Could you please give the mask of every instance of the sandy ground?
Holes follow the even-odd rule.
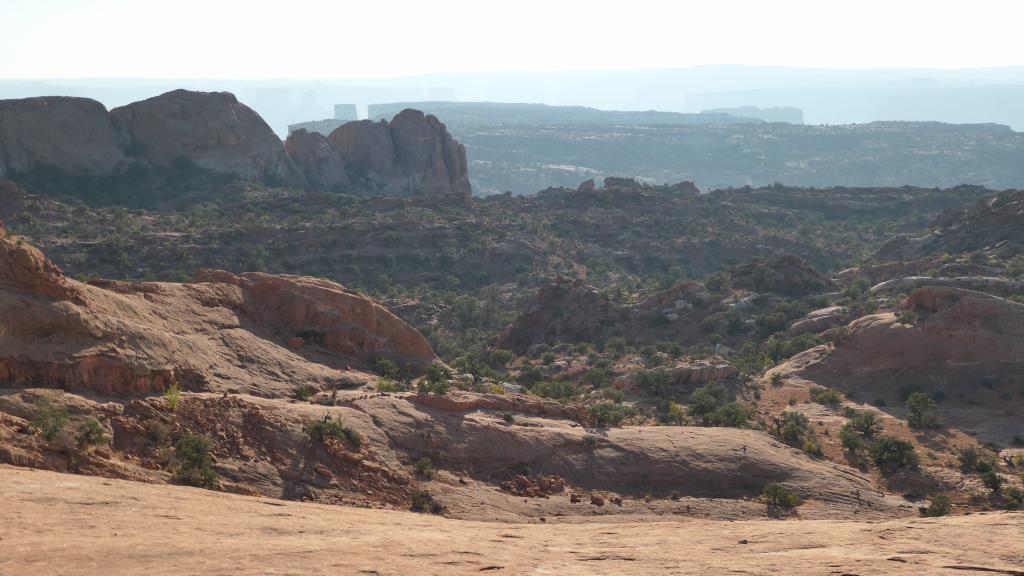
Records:
[[[205,574],[336,574],[420,575],[425,574],[808,574],[999,574],[1024,575],[1024,513],[993,513],[932,519],[907,519],[874,523],[842,521],[716,521],[700,520],[567,524],[515,524],[462,521],[414,513],[351,508],[239,496],[182,487],[161,486],[0,466],[0,574],[6,576],[70,574]]]

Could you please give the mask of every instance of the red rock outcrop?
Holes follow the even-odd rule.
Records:
[[[227,92],[197,92],[185,90],[176,90],[152,98],[111,110],[110,115],[114,123],[147,160],[159,165],[168,166],[178,158],[185,158],[200,167],[216,173],[233,175],[255,181],[267,181],[288,185],[301,186],[306,182],[284,150],[282,142],[259,115]]]
[[[892,313],[873,314],[853,321],[834,345],[825,345],[795,356],[776,370],[784,374],[792,374],[823,385],[860,388],[865,387],[878,391],[910,385],[941,389],[946,393],[957,393],[965,384],[973,388],[981,379],[992,378],[999,382],[1024,382],[1024,305],[983,293],[947,287],[923,287],[910,295],[903,306],[910,318]]]
[[[264,396],[286,396],[299,385],[318,387],[369,382],[372,378],[353,369],[383,357],[421,368],[435,359],[428,343],[421,335],[377,303],[332,283],[311,278],[207,272],[198,283],[186,284],[97,281],[87,285],[64,277],[41,253],[17,238],[0,238],[0,381],[84,390],[105,395],[119,396],[159,391],[172,382],[191,390],[238,390]],[[304,344],[293,351],[287,345],[301,338]]]
[[[326,137],[319,133],[300,129],[290,133],[285,143],[285,148],[288,154],[304,174],[310,189],[337,192],[348,192],[352,190],[352,185],[346,172],[345,163]]]
[[[38,97],[15,100],[0,100],[0,178],[44,168],[55,168],[71,173],[82,171],[97,173],[110,172],[125,160],[122,148],[125,139],[117,130],[103,105],[91,99],[66,97]]]
[[[420,111],[406,108],[390,121],[373,122],[368,120],[346,123],[330,134],[329,141],[346,164],[365,181],[355,186],[366,192],[394,196],[450,194],[466,198],[471,197],[466,150],[451,135],[444,124],[433,115],[425,115]]]
[[[308,342],[319,345],[331,352],[356,359],[364,363],[371,363],[381,357],[422,369],[437,360],[430,345],[421,334],[378,303],[331,281],[309,277],[255,273],[232,274],[224,271],[200,270],[196,276],[196,282],[228,284],[242,288],[241,302],[231,302],[232,307],[241,304],[240,311],[263,326],[289,338],[297,336]]]

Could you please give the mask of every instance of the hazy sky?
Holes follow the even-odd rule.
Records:
[[[359,0],[1,0],[0,78],[97,77],[232,78],[315,78],[382,77],[429,73],[511,69],[660,68],[707,64],[783,65],[815,67],[918,67],[959,68],[1024,64],[1020,33],[1024,15],[1023,0],[623,0],[612,2],[597,0]]]

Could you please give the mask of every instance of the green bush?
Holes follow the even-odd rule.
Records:
[[[168,404],[169,407],[172,412],[176,411],[179,405],[181,397],[181,391],[179,386],[177,383],[173,383],[164,389],[163,395]]]
[[[307,401],[316,393],[316,389],[311,386],[305,385],[301,385],[294,389],[292,393],[293,398],[300,401]]]
[[[606,427],[618,425],[625,419],[636,414],[636,410],[631,406],[609,402],[603,402],[588,407],[588,414],[597,426],[602,427]]]
[[[713,412],[725,404],[728,400],[728,395],[726,389],[720,384],[716,383],[712,383],[695,389],[690,398],[689,407],[692,414],[703,417]]]
[[[800,504],[800,500],[799,495],[788,490],[780,484],[772,483],[765,486],[762,496],[768,505],[777,506],[784,508],[794,508]]]
[[[212,467],[209,441],[203,436],[186,431],[174,446],[174,455],[178,466],[174,476],[176,482],[197,487],[212,488],[216,487],[217,481],[217,476]]]
[[[534,384],[530,389],[530,393],[537,396],[553,399],[563,402],[569,401],[576,398],[580,393],[579,387],[575,383],[563,381],[557,381],[543,380]]]
[[[845,426],[849,426],[851,430],[861,435],[866,439],[871,439],[882,433],[884,429],[883,425],[878,420],[877,416],[874,412],[866,411],[855,411],[853,416]]]
[[[811,434],[808,417],[800,412],[788,410],[782,413],[779,417],[775,419],[775,435],[784,442],[791,445],[797,445],[803,443],[804,439]]]
[[[838,392],[831,389],[819,387],[812,387],[809,391],[811,401],[824,405],[835,407],[841,403],[842,399]]]
[[[741,428],[746,427],[753,414],[752,408],[736,402],[729,402],[719,407],[709,414],[704,416],[704,424],[708,426]]]
[[[924,392],[913,392],[908,397],[906,402],[907,408],[907,420],[908,424],[911,428],[918,429],[933,428],[937,423],[936,417],[933,413],[937,403]]]
[[[403,392],[407,390],[407,386],[403,382],[384,377],[380,379],[376,384],[376,390],[380,392]]]
[[[919,510],[922,517],[938,517],[948,515],[952,509],[952,504],[950,498],[944,495],[936,495],[930,499],[929,506],[920,508]]]
[[[68,424],[69,418],[67,407],[55,405],[47,399],[44,398],[37,401],[35,413],[31,423],[38,430],[46,441],[52,441],[63,428]]]
[[[542,364],[546,366],[554,363],[557,359],[557,355],[552,352],[547,352],[542,355]]]
[[[432,364],[428,369],[425,377],[421,379],[417,387],[418,393],[427,393],[439,395],[446,395],[450,388],[449,380],[450,376],[447,370],[436,364]]]
[[[637,387],[648,391],[656,396],[663,398],[668,397],[674,392],[674,384],[672,375],[670,370],[664,369],[653,369],[641,371],[636,373],[635,380]]]
[[[1002,486],[1002,479],[994,469],[989,469],[981,473],[981,480],[985,486],[994,492],[999,492]]]
[[[434,471],[432,462],[430,458],[424,457],[417,461],[414,467],[416,475],[421,478],[428,479],[432,479]]]
[[[444,509],[442,505],[435,501],[431,494],[425,491],[416,490],[411,493],[411,503],[410,510],[417,512],[427,512],[435,514],[440,514]]]
[[[916,469],[919,463],[919,458],[913,445],[908,442],[893,437],[881,436],[871,448],[871,455],[874,462],[883,473],[892,473],[905,468]]]
[[[106,444],[109,440],[109,438],[100,422],[93,418],[87,418],[80,423],[77,430],[75,438],[79,450],[87,450],[95,446]]]
[[[362,438],[356,431],[346,427],[340,418],[335,419],[328,415],[324,415],[323,419],[308,422],[305,427],[305,431],[312,442],[323,442],[326,438],[331,437],[338,439],[345,439],[354,447],[358,449],[362,443]]]

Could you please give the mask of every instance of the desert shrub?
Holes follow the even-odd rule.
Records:
[[[622,403],[625,398],[625,392],[615,388],[610,387],[602,389],[602,396],[606,399],[616,403]]]
[[[662,341],[656,344],[658,351],[666,354],[673,359],[677,359],[683,356],[684,350],[679,343],[671,341]]]
[[[292,397],[297,400],[302,401],[307,401],[316,393],[316,389],[311,386],[306,385],[302,385],[295,388],[292,392]]]
[[[913,392],[908,397],[906,401],[907,409],[907,420],[908,424],[911,428],[920,429],[930,428],[935,426],[937,421],[933,411],[937,403],[927,394],[923,392]]]
[[[411,504],[410,509],[415,512],[427,512],[435,514],[440,514],[444,509],[440,503],[436,502],[429,492],[417,490],[412,492],[411,497]]]
[[[633,416],[637,411],[631,406],[609,402],[602,402],[588,407],[588,414],[597,426],[602,427],[614,426],[619,424],[628,417]]]
[[[958,461],[961,471],[968,473],[977,471],[982,463],[982,454],[973,446],[969,446],[959,450],[957,454]]]
[[[690,412],[695,415],[703,417],[713,412],[725,404],[728,400],[726,389],[720,383],[712,383],[695,389],[691,395],[689,405]]]
[[[87,450],[95,446],[106,444],[109,440],[106,431],[99,421],[93,418],[87,418],[79,424],[75,437],[76,444],[80,450]]]
[[[214,488],[217,483],[217,476],[212,467],[209,441],[203,436],[186,431],[174,446],[174,454],[176,462],[176,470],[174,476],[176,482],[197,487]]]
[[[491,366],[498,367],[502,367],[507,365],[516,357],[512,351],[504,349],[494,349],[488,355],[488,361]]]
[[[387,378],[381,378],[376,384],[376,390],[380,392],[402,392],[407,390],[406,384],[400,381]]]
[[[46,441],[52,441],[64,427],[68,424],[69,418],[67,408],[63,406],[58,406],[44,398],[36,402],[36,406],[35,413],[31,422],[32,426],[38,430]]]
[[[156,419],[148,419],[143,424],[148,438],[154,446],[163,446],[168,443],[170,432],[168,425]]]
[[[176,411],[179,405],[181,397],[181,391],[179,385],[175,382],[166,387],[163,393],[164,398],[167,402],[168,406],[172,412]]]
[[[1004,491],[1004,499],[1003,508],[1007,510],[1020,510],[1024,509],[1024,490],[1016,487],[1012,487]]]
[[[752,408],[736,402],[729,402],[719,407],[709,414],[705,415],[704,420],[705,425],[717,427],[731,427],[740,428],[745,427],[753,414]]]
[[[799,495],[788,490],[780,484],[772,483],[765,486],[762,493],[762,496],[768,505],[777,506],[784,508],[792,508],[798,506],[800,502]]]
[[[731,288],[731,275],[727,272],[716,272],[706,276],[704,282],[705,286],[709,291],[716,292],[725,292]]]
[[[673,378],[671,372],[666,369],[655,369],[651,370],[645,370],[637,373],[635,377],[636,385],[640,388],[646,390],[659,397],[666,397],[672,394],[673,390]]]
[[[806,437],[811,433],[809,426],[809,420],[807,416],[799,412],[788,410],[775,419],[775,427],[774,432],[777,437],[784,442],[791,445],[796,445],[803,442]]]
[[[994,492],[1000,491],[1002,484],[1002,479],[995,470],[990,468],[981,473],[981,480],[985,486]]]
[[[432,462],[430,458],[424,457],[417,461],[414,466],[415,473],[418,477],[426,479],[432,479],[434,471]]]
[[[601,388],[608,385],[611,380],[611,376],[608,370],[600,367],[592,367],[583,376],[581,380],[584,383],[597,388]]]
[[[948,515],[952,509],[952,504],[950,498],[944,495],[937,495],[930,498],[929,506],[920,508],[919,510],[922,517],[938,517]]]
[[[822,456],[822,450],[816,436],[810,435],[805,438],[801,446],[802,451],[814,456]]]
[[[563,402],[569,401],[576,398],[580,393],[579,387],[575,383],[564,381],[559,381],[543,380],[534,384],[530,389],[530,393],[541,397],[553,399]]]
[[[347,427],[340,418],[333,418],[326,414],[321,420],[316,420],[308,422],[305,427],[305,431],[311,442],[323,442],[326,438],[331,437],[338,439],[346,439],[354,448],[359,448],[362,443],[362,439],[358,432]]]
[[[777,372],[773,372],[770,378],[770,383],[774,386],[781,386],[783,381],[783,377],[781,373]]]
[[[443,368],[436,364],[432,364],[428,369],[425,377],[421,379],[417,386],[418,393],[426,393],[440,395],[446,394],[450,388],[449,380],[450,374]]]
[[[904,310],[897,318],[897,323],[905,325],[912,326],[916,323],[917,319],[916,314],[912,311],[908,310]]]
[[[552,352],[548,352],[543,354],[541,358],[542,364],[546,366],[554,363],[557,359],[557,355]]]
[[[614,336],[607,339],[602,347],[605,352],[611,353],[617,357],[625,353],[627,349],[627,344],[625,338],[620,336]]]
[[[882,424],[878,420],[877,416],[874,412],[866,411],[854,411],[854,415],[850,419],[844,427],[849,426],[850,429],[867,439],[871,439],[882,433],[884,429]]]
[[[811,401],[824,405],[835,407],[841,403],[841,396],[834,390],[821,387],[812,387],[809,391]]]
[[[905,468],[916,469],[919,463],[919,458],[913,445],[908,442],[890,436],[881,436],[871,448],[871,455],[874,462],[883,473],[892,473]]]
[[[683,425],[686,421],[686,412],[684,407],[675,401],[669,400],[663,400],[659,405],[656,417],[660,423],[668,425]]]
[[[851,423],[847,422],[840,430],[840,438],[843,448],[851,452],[857,452],[863,448],[865,443],[862,435],[857,432],[851,427]]]

